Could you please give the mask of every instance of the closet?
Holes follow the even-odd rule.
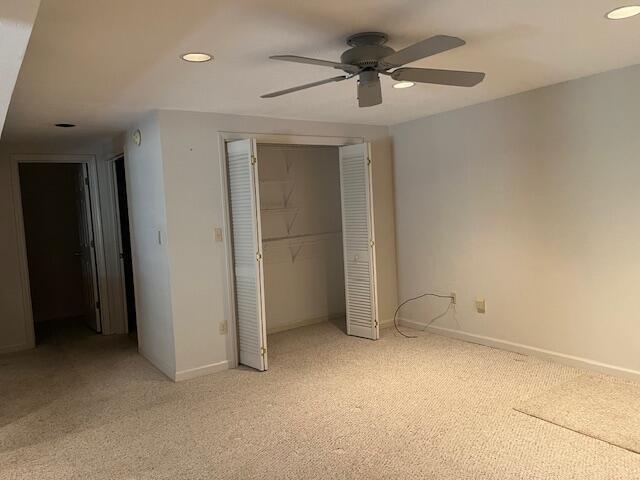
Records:
[[[226,171],[230,226],[234,308],[239,363],[261,370],[268,368],[267,334],[324,321],[344,322],[347,334],[373,339],[378,339],[377,299],[375,269],[375,249],[371,184],[371,158],[368,144],[339,145],[302,145],[267,143],[257,143],[255,139],[226,141]]]

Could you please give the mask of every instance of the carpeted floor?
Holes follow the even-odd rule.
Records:
[[[640,384],[634,381],[602,375],[587,374],[554,387],[538,396],[523,401],[515,405],[515,409],[526,414],[601,440],[631,451],[640,454]]]
[[[0,356],[0,479],[436,479],[440,480],[485,479],[640,479],[640,455],[512,410],[519,399],[532,397],[552,387],[582,375],[582,371],[532,358],[427,334],[415,340],[403,339],[386,329],[378,343],[349,337],[327,322],[270,336],[270,370],[264,374],[240,368],[174,385],[138,355],[130,338],[77,335],[65,340],[56,339],[34,351]]]

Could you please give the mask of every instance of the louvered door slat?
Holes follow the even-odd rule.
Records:
[[[229,191],[234,273],[235,307],[240,363],[261,370],[267,370],[266,348],[266,335],[262,263],[257,255],[262,251],[261,238],[257,168],[252,162],[256,149],[254,140],[239,140],[227,143],[227,167]]]
[[[340,147],[340,162],[345,278],[345,287],[348,334],[377,340],[379,334],[377,315],[377,299],[375,269],[375,248],[371,185],[370,153],[368,144],[361,144]]]

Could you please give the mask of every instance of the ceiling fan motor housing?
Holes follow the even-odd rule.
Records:
[[[354,47],[344,52],[341,56],[341,62],[346,64],[355,65],[362,68],[366,68],[375,69],[378,65],[379,60],[395,52],[392,48],[381,45],[366,45],[362,46]]]
[[[378,32],[366,32],[353,35],[347,39],[347,44],[353,47],[341,54],[341,62],[344,63],[357,66],[364,69],[375,69],[378,65],[379,60],[395,52],[392,48],[384,45],[388,38],[386,34]]]

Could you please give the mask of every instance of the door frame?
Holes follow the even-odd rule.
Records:
[[[368,142],[364,137],[351,137],[284,134],[218,131],[220,167],[220,177],[222,197],[223,213],[222,225],[223,231],[224,264],[226,268],[225,283],[225,289],[227,293],[225,315],[227,319],[227,359],[229,368],[237,368],[239,364],[239,355],[237,325],[237,320],[235,308],[235,298],[234,275],[231,229],[231,217],[227,173],[226,142],[235,140],[250,139],[255,139],[257,145],[262,144],[307,145],[317,145],[341,147],[342,146]]]
[[[124,267],[124,260],[121,256],[122,252],[122,230],[121,232],[120,214],[116,167],[116,160],[125,159],[124,153],[122,153],[110,158],[106,161],[109,171],[110,183],[112,192],[113,206],[113,226],[114,243],[117,247],[118,252],[117,265],[117,273],[119,280],[120,300],[121,298],[120,306],[122,310],[122,318],[124,322],[124,332],[129,334],[128,309],[126,291]]]
[[[95,155],[79,154],[17,154],[11,156],[11,179],[14,203],[15,220],[18,237],[18,259],[21,277],[23,309],[25,313],[24,320],[25,333],[29,347],[35,348],[35,334],[27,254],[26,239],[22,203],[22,194],[20,186],[19,168],[20,164],[31,163],[78,163],[86,165],[89,182],[90,196],[92,209],[91,213],[94,236],[97,276],[96,280],[99,293],[101,332],[109,332],[109,297],[104,247],[98,182],[97,163]]]

